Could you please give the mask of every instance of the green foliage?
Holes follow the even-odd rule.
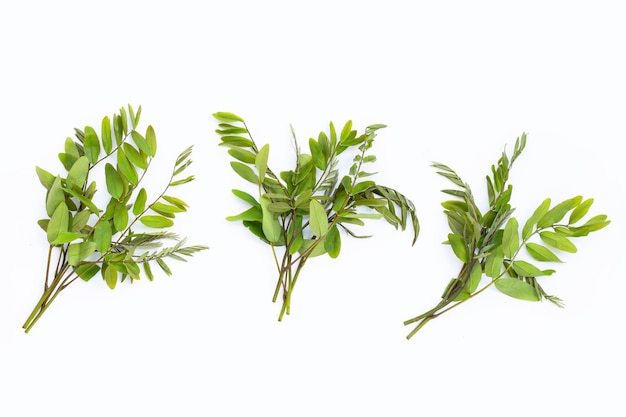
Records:
[[[577,225],[589,211],[594,199],[583,200],[580,195],[551,206],[551,199],[545,199],[524,223],[521,231],[517,219],[511,216],[514,210],[510,204],[512,187],[508,182],[510,171],[515,161],[526,147],[526,137],[524,133],[516,142],[511,158],[504,151],[496,164],[491,166],[491,175],[487,176],[486,181],[489,206],[483,214],[479,208],[468,185],[447,165],[433,163],[439,174],[453,183],[458,188],[442,190],[456,199],[441,203],[452,232],[445,243],[450,244],[455,255],[463,264],[457,277],[450,281],[439,303],[433,308],[420,315],[406,321],[404,325],[417,324],[407,338],[411,337],[428,322],[482,292],[491,285],[504,294],[521,300],[538,301],[545,299],[562,308],[562,301],[557,297],[547,294],[538,282],[538,277],[554,274],[554,269],[542,270],[535,262],[557,263],[562,261],[554,251],[574,253],[577,249],[570,239],[602,229],[610,223],[605,215],[597,215],[581,225]],[[483,274],[490,278],[487,284],[479,289]],[[531,259],[520,259],[526,252]]]
[[[364,225],[366,219],[384,219],[395,228],[406,229],[409,224],[413,231],[413,244],[419,232],[419,224],[412,202],[394,189],[379,185],[369,179],[374,174],[364,170],[377,159],[369,153],[377,132],[385,125],[371,125],[360,135],[352,127],[352,121],[347,122],[339,133],[331,122],[328,133],[322,131],[316,139],[311,137],[308,142],[308,152],[303,152],[294,136],[295,152],[295,166],[291,170],[276,172],[269,167],[270,148],[268,144],[259,147],[253,139],[243,119],[233,113],[219,112],[213,115],[220,122],[216,131],[221,138],[220,145],[226,147],[234,160],[229,164],[238,176],[256,186],[256,197],[244,191],[233,190],[234,194],[251,207],[238,214],[226,218],[230,221],[239,221],[255,235],[271,247],[278,270],[278,279],[273,299],[275,303],[282,289],[282,306],[279,319],[290,312],[290,301],[294,286],[308,258],[327,254],[332,258],[337,258],[341,250],[341,229],[349,236],[358,237],[350,227]],[[338,168],[343,153],[352,163],[347,173],[340,175]],[[41,182],[49,183],[51,179],[44,177]],[[278,248],[282,248],[282,255],[279,260]]]
[[[67,174],[55,176],[42,168],[36,167],[37,177],[47,191],[45,205],[48,218],[37,221],[45,231],[50,246],[43,294],[23,327],[27,333],[39,319],[58,294],[78,278],[88,281],[99,273],[105,282],[112,290],[120,281],[141,279],[141,265],[149,281],[154,278],[150,265],[153,260],[168,276],[171,271],[164,258],[182,260],[208,247],[202,246],[184,246],[185,240],[170,232],[161,230],[173,226],[176,215],[186,211],[188,206],[183,200],[166,194],[171,188],[193,180],[193,176],[181,177],[182,172],[190,165],[191,147],[182,152],[177,159],[169,182],[162,192],[149,202],[147,190],[139,187],[156,153],[157,148],[155,130],[149,125],[143,136],[137,129],[142,107],[136,111],[130,106],[120,109],[120,113],[102,119],[100,135],[90,126],[76,130],[76,140],[66,139],[63,153],[58,154]],[[96,182],[90,180],[98,168],[104,172],[107,196],[96,196]],[[57,265],[52,268],[51,263],[55,251],[59,252]],[[161,248],[166,241],[175,241],[173,245]]]

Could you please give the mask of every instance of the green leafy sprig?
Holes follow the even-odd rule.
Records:
[[[544,200],[519,230],[521,223],[512,215],[514,211],[510,204],[512,185],[508,184],[510,170],[526,145],[526,134],[516,141],[510,160],[505,151],[491,170],[491,175],[486,178],[489,206],[483,215],[480,210],[468,185],[448,166],[438,163],[433,164],[440,174],[452,182],[457,188],[441,190],[456,199],[442,202],[451,232],[445,244],[449,244],[456,256],[462,263],[458,276],[450,281],[442,296],[442,300],[433,308],[420,315],[406,321],[404,325],[417,324],[407,337],[409,339],[429,321],[483,292],[492,285],[501,292],[514,298],[531,301],[547,300],[562,308],[562,300],[545,292],[539,283],[539,277],[553,275],[554,269],[542,269],[529,261],[521,259],[523,248],[532,262],[553,263],[561,262],[560,252],[574,253],[578,250],[570,239],[585,236],[610,224],[606,215],[597,215],[580,224],[594,200],[576,196],[552,206],[549,198]],[[484,274],[490,278],[489,282],[479,289]]]
[[[167,185],[157,197],[149,201],[147,191],[141,184],[157,151],[156,133],[151,125],[142,135],[137,129],[141,113],[141,106],[135,111],[130,105],[111,117],[102,118],[100,137],[94,128],[75,129],[76,140],[67,137],[63,153],[58,156],[66,171],[64,175],[55,175],[37,166],[36,171],[41,183],[47,190],[45,204],[48,217],[37,222],[46,233],[49,245],[46,274],[43,293],[24,325],[25,332],[29,332],[59,294],[78,278],[87,281],[99,273],[110,288],[114,289],[118,281],[140,279],[142,271],[151,282],[154,277],[150,266],[153,260],[167,275],[172,274],[165,258],[184,261],[194,253],[209,248],[199,245],[185,246],[185,239],[181,239],[174,233],[163,230],[174,225],[174,219],[177,214],[187,211],[188,205],[182,200],[169,194],[170,188],[191,182],[194,176],[180,176],[192,162],[189,158],[192,148],[187,148],[178,157]],[[97,169],[104,171],[108,203],[101,209],[94,200],[97,191],[96,182],[92,179]],[[168,240],[176,242],[173,246],[162,248],[163,242]],[[51,265],[56,258],[56,266]]]
[[[351,230],[351,226],[363,226],[366,219],[384,219],[395,228],[405,230],[410,217],[415,241],[419,232],[419,225],[413,203],[402,194],[391,188],[377,184],[371,179],[374,173],[366,171],[365,167],[374,162],[377,158],[369,153],[377,132],[385,125],[370,125],[359,136],[349,120],[338,133],[331,122],[329,133],[321,132],[316,139],[309,139],[309,153],[302,153],[294,135],[296,158],[294,169],[277,173],[268,166],[269,144],[258,147],[243,119],[232,113],[220,112],[213,115],[220,123],[217,132],[221,138],[221,145],[228,148],[228,152],[235,160],[231,162],[232,169],[242,178],[255,185],[258,197],[234,188],[233,193],[251,207],[238,215],[227,217],[231,221],[242,221],[244,226],[271,247],[278,273],[278,278],[273,297],[275,303],[282,290],[282,305],[278,320],[290,312],[292,294],[299,275],[309,258],[325,254],[336,259],[341,251],[341,230],[353,237],[361,237]],[[352,164],[347,173],[341,177],[338,168],[340,157],[345,151],[352,151]],[[279,246],[283,248],[282,257],[276,252]]]

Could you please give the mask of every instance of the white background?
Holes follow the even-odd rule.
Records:
[[[178,2],[107,1],[3,2],[0,8],[0,116],[2,136],[2,223],[0,291],[0,415],[128,416],[133,415],[221,416],[480,415],[486,416],[559,415],[623,416],[624,373],[624,223],[623,148],[626,102],[625,17],[621,2],[505,2],[241,1]],[[175,194],[191,203],[191,210],[179,218],[175,229],[192,243],[211,246],[185,264],[171,261],[174,276],[121,285],[113,292],[99,279],[74,284],[60,296],[28,336],[20,328],[42,291],[47,243],[35,220],[43,217],[45,192],[35,176],[35,165],[62,173],[56,156],[74,127],[99,126],[100,120],[128,103],[143,106],[142,125],[153,124],[160,144],[153,174],[166,176],[178,152],[194,144],[191,169],[198,179]],[[271,143],[270,164],[277,170],[291,168],[290,122],[303,142],[334,121],[338,126],[351,119],[359,130],[372,123],[387,123],[374,143],[379,182],[400,190],[415,202],[423,230],[414,247],[409,232],[397,232],[383,223],[370,223],[362,232],[375,234],[370,240],[344,240],[341,257],[311,259],[296,287],[291,315],[278,324],[279,305],[270,303],[276,277],[269,249],[239,225],[223,220],[244,208],[229,190],[248,187],[229,167],[230,157],[218,144],[212,112],[229,110],[244,117],[259,143]],[[403,321],[433,306],[460,264],[442,243],[448,233],[439,190],[449,185],[428,166],[434,160],[453,166],[484,202],[484,177],[506,144],[510,150],[521,132],[528,132],[528,146],[511,173],[517,218],[524,220],[546,196],[557,202],[578,194],[596,199],[591,214],[607,213],[613,224],[596,234],[577,240],[578,254],[564,254],[556,274],[543,280],[544,288],[566,300],[566,309],[511,299],[492,289],[431,323],[408,342]]]

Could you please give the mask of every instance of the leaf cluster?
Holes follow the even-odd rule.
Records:
[[[409,338],[429,321],[468,299],[473,297],[492,285],[504,294],[521,300],[538,301],[545,299],[562,308],[562,302],[558,297],[548,294],[539,283],[539,278],[553,274],[556,270],[539,267],[543,263],[553,264],[560,262],[560,252],[574,253],[578,250],[571,239],[584,236],[606,227],[610,222],[605,215],[596,215],[581,223],[593,203],[593,199],[585,199],[581,196],[576,196],[554,205],[549,198],[545,199],[525,222],[521,223],[512,215],[514,211],[510,203],[513,187],[508,182],[511,168],[526,146],[526,137],[524,133],[516,142],[510,159],[504,151],[497,163],[491,166],[491,175],[486,176],[486,183],[489,207],[482,213],[472,194],[470,187],[448,166],[438,163],[433,164],[439,174],[454,184],[457,188],[441,190],[454,198],[442,203],[451,232],[444,243],[449,244],[455,255],[463,263],[458,276],[451,280],[443,293],[441,302],[432,309],[412,319],[405,321],[405,325],[417,323]],[[490,279],[486,285],[479,289],[483,276]]]
[[[182,260],[207,247],[203,246],[183,246],[185,240],[180,240],[176,234],[162,231],[173,226],[176,215],[187,211],[188,204],[169,192],[171,188],[190,182],[195,177],[182,175],[190,163],[191,147],[183,151],[178,157],[168,183],[162,192],[151,200],[142,182],[157,152],[156,133],[151,125],[142,133],[137,128],[141,114],[141,106],[136,111],[129,105],[110,118],[106,115],[102,120],[99,134],[91,125],[75,131],[75,138],[66,138],[63,151],[58,156],[66,172],[55,176],[43,168],[36,167],[38,178],[46,190],[45,206],[48,217],[37,222],[45,232],[50,248],[48,262],[50,268],[50,256],[55,249],[59,252],[57,266],[52,271],[48,268],[43,295],[24,327],[28,331],[58,293],[79,277],[87,282],[99,273],[110,288],[114,289],[119,281],[140,279],[142,273],[151,281],[154,276],[150,267],[153,260],[166,274],[172,274],[165,258]],[[94,178],[98,169],[104,172],[107,196],[97,199],[98,189]],[[157,251],[167,240],[176,241],[174,245]],[[107,203],[98,205],[98,200],[103,200]],[[50,271],[53,277],[50,282]]]
[[[320,132],[317,138],[309,138],[307,151],[302,151],[294,134],[295,152],[295,168],[277,173],[269,167],[269,143],[259,147],[254,140],[243,119],[233,113],[219,112],[213,115],[220,122],[216,131],[221,139],[220,145],[226,147],[233,160],[230,164],[233,170],[244,180],[256,186],[256,196],[235,188],[232,193],[250,206],[244,211],[227,219],[231,221],[241,221],[253,234],[272,247],[279,275],[273,300],[275,301],[281,288],[283,292],[283,304],[279,320],[289,311],[291,292],[301,270],[308,258],[327,254],[332,258],[339,257],[342,242],[341,231],[352,237],[363,237],[353,231],[354,226],[363,226],[368,219],[383,219],[395,228],[404,230],[410,226],[413,231],[413,244],[419,232],[419,225],[413,203],[402,194],[392,188],[377,184],[372,178],[375,173],[366,168],[376,162],[376,157],[370,151],[378,130],[386,126],[378,124],[369,126],[359,135],[349,120],[339,131],[331,121],[328,132]],[[347,156],[352,163],[346,173],[339,173],[340,156]],[[284,248],[283,256],[279,261],[276,251],[277,246]]]

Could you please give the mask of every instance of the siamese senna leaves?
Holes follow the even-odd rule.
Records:
[[[491,285],[504,294],[521,300],[538,301],[545,299],[562,308],[562,300],[545,292],[539,284],[541,277],[554,274],[554,269],[543,269],[523,259],[520,247],[524,246],[528,255],[534,261],[557,263],[562,261],[550,248],[531,241],[539,239],[549,247],[571,253],[576,252],[576,247],[571,240],[603,228],[610,223],[604,215],[595,216],[580,226],[572,226],[587,215],[594,199],[583,200],[582,196],[573,197],[551,207],[551,198],[545,199],[524,222],[520,233],[518,220],[511,216],[514,210],[511,206],[512,185],[508,183],[511,168],[526,146],[526,135],[524,134],[516,140],[511,157],[504,151],[497,163],[491,166],[491,173],[486,180],[488,207],[482,216],[468,185],[449,167],[439,163],[433,164],[439,174],[455,184],[459,189],[444,189],[443,193],[459,198],[442,204],[452,233],[448,235],[448,240],[455,254],[463,263],[458,276],[450,281],[444,293],[444,299],[431,310],[405,321],[405,325],[414,324],[414,328],[406,338],[410,338],[431,320],[472,298]],[[484,273],[491,281],[479,290],[479,282]],[[566,225],[561,221],[570,213]]]
[[[233,113],[219,112],[213,115],[219,123],[216,132],[221,140],[218,145],[228,147],[228,154],[234,159],[229,163],[236,174],[254,186],[255,196],[243,190],[233,190],[233,194],[251,206],[239,214],[226,217],[230,221],[240,221],[254,235],[271,246],[276,263],[278,275],[273,301],[277,301],[281,294],[282,305],[279,320],[290,312],[292,290],[308,258],[327,254],[332,258],[339,257],[342,241],[339,227],[352,237],[360,237],[345,226],[363,226],[366,220],[383,218],[394,227],[404,229],[411,223],[416,240],[419,228],[414,206],[405,196],[390,188],[379,186],[372,179],[374,174],[362,170],[363,165],[376,163],[376,158],[370,151],[377,131],[385,125],[370,125],[361,135],[354,129],[351,121],[346,122],[338,133],[333,122],[329,123],[329,130],[308,139],[308,153],[302,151],[293,130],[294,164],[291,169],[280,171],[269,168],[269,144],[256,145],[243,119]],[[346,173],[340,175],[339,168],[351,162]],[[345,154],[344,164],[340,165],[340,155]],[[368,176],[368,181],[359,180]]]
[[[75,129],[78,142],[68,138],[59,157],[66,172],[56,176],[36,166],[38,179],[46,189],[46,212],[50,218],[37,221],[45,232],[50,248],[47,261],[48,269],[43,293],[23,326],[26,333],[30,331],[60,292],[79,277],[85,282],[100,274],[108,287],[113,289],[127,278],[131,281],[140,279],[142,272],[152,280],[153,276],[149,263],[157,262],[166,273],[172,274],[162,258],[168,257],[180,260],[208,247],[202,246],[183,246],[185,240],[168,231],[145,233],[136,233],[135,226],[163,229],[173,226],[173,221],[162,214],[172,216],[187,211],[188,205],[182,200],[167,194],[169,187],[191,181],[194,176],[173,180],[174,176],[186,169],[190,164],[191,146],[182,152],[177,161],[170,182],[159,192],[157,200],[148,205],[146,189],[142,188],[135,192],[140,180],[145,174],[156,151],[156,138],[153,128],[149,126],[144,137],[136,131],[142,107],[136,112],[129,106],[110,118],[106,116],[101,121],[101,142],[93,128]],[[109,198],[104,210],[99,207],[94,197],[97,191],[96,182],[89,178],[92,174],[103,176]],[[164,239],[178,240],[173,246],[162,248],[156,252],[143,252],[161,246]],[[150,207],[161,215],[144,215]],[[134,145],[126,141],[128,135],[132,138]]]

